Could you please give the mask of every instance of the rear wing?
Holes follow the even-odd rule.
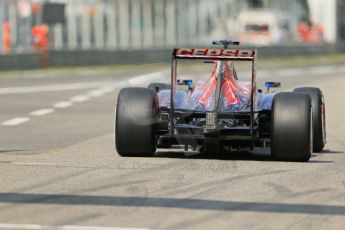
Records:
[[[174,48],[172,53],[171,68],[171,87],[170,104],[171,108],[170,113],[170,134],[174,137],[174,105],[175,93],[177,81],[177,59],[195,59],[214,60],[227,61],[225,60],[242,61],[252,61],[252,74],[251,83],[252,89],[251,93],[250,114],[250,134],[253,140],[254,136],[254,110],[256,86],[256,57],[257,53],[256,50],[242,49],[233,49],[226,47],[235,43],[226,40],[224,41],[214,42],[213,44],[219,44],[224,45],[224,48]],[[217,85],[218,90],[221,89]],[[217,82],[220,84],[220,81]]]
[[[238,49],[233,49],[225,48],[221,49],[211,48],[175,48],[173,51],[173,58],[176,59],[196,59],[219,60],[239,60],[254,61],[256,58],[256,50]]]

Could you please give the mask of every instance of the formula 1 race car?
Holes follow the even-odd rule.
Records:
[[[131,87],[121,89],[118,96],[116,112],[115,131],[115,143],[118,154],[122,156],[154,156],[157,147],[169,147],[173,145],[185,145],[185,151],[191,150],[210,153],[239,151],[247,148],[252,149],[256,147],[270,147],[272,158],[276,160],[295,161],[309,161],[312,151],[321,152],[326,142],[325,109],[324,97],[320,89],[311,87],[296,88],[293,92],[270,92],[269,88],[281,86],[279,82],[266,82],[267,92],[257,89],[256,76],[256,68],[257,50],[229,48],[240,43],[226,40],[213,42],[214,45],[222,45],[222,48],[173,48],[171,71],[171,84],[153,83],[146,88]],[[214,63],[214,67],[206,81],[181,80],[177,78],[177,60],[202,60],[209,63]],[[251,81],[246,82],[239,80],[234,66],[235,62],[248,62],[251,66]]]

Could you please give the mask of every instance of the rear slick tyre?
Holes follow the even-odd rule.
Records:
[[[325,111],[325,105],[323,96],[322,92],[319,88],[309,87],[300,87],[302,88],[298,88],[294,89],[294,92],[304,93],[310,96],[312,102],[313,112],[313,151],[316,152],[321,152],[323,149],[326,143],[326,132]]]
[[[153,156],[156,150],[155,123],[156,111],[158,107],[158,101],[156,93],[153,90],[145,88],[124,88],[119,92],[116,110],[115,127],[115,143],[118,154],[122,156],[135,157]]]
[[[283,161],[292,161],[305,162],[309,160],[311,156],[312,150],[312,113],[311,100],[308,95],[298,93],[289,92],[285,93],[279,93],[274,96],[272,107],[272,130],[271,137],[272,141],[271,146],[271,152],[273,159]]]

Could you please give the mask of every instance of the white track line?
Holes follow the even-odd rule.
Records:
[[[29,224],[10,224],[2,223],[4,224],[0,224],[0,229],[14,229],[33,230],[45,229],[60,230],[151,230],[148,228],[135,228],[117,227],[111,227],[91,226],[72,226],[68,225],[62,226],[51,226],[47,225]]]
[[[101,87],[108,86],[112,84],[113,83],[108,81],[106,82],[92,82],[78,83],[64,84],[46,85],[42,86],[22,87],[4,88],[0,88],[0,95],[5,94],[9,94],[28,93],[47,92],[56,91],[77,90],[83,89],[87,89]]]
[[[109,87],[105,87],[98,89],[89,91],[87,95],[89,95],[91,97],[99,97],[105,95],[103,94],[109,93],[114,91],[114,87],[111,87],[107,86]]]
[[[73,105],[73,102],[69,101],[60,101],[62,102],[58,102],[54,104],[54,108],[65,108],[69,107]]]
[[[104,95],[105,93],[105,92],[99,89],[95,90],[93,90],[88,92],[88,95],[91,97],[99,97]]]
[[[52,109],[40,109],[42,110],[37,110],[30,113],[31,116],[43,116],[54,112],[56,110]]]
[[[41,225],[29,224],[0,224],[0,229],[20,229],[31,230],[40,229],[44,229],[45,226]]]
[[[146,82],[164,78],[164,76],[162,72],[155,72],[157,73],[153,73],[142,75],[129,79],[129,84],[133,84],[133,85],[145,83]]]
[[[60,229],[69,230],[152,230],[148,228],[135,228],[117,227],[110,227],[92,226],[61,226]]]
[[[116,87],[110,86],[112,82],[87,82],[83,83],[61,84],[39,86],[25,87],[0,88],[0,95],[10,94],[32,93],[70,90],[99,88],[94,90],[89,91],[86,95],[78,95],[71,98],[70,97],[70,101],[64,101],[58,102],[53,105],[53,108],[36,110],[30,113],[31,116],[43,116],[54,112],[54,108],[58,108],[66,108],[72,106],[74,102],[84,102],[89,100],[93,97],[98,97],[102,96],[107,93],[113,92],[115,88],[124,86],[130,84],[141,84],[152,81],[156,79],[160,79],[164,76],[162,72],[155,72],[157,73],[152,73],[130,78],[128,81],[121,81],[117,82]],[[30,117],[19,117],[3,122],[2,125],[5,126],[15,126],[21,124],[30,120]]]
[[[87,95],[77,95],[79,96],[75,96],[70,99],[72,102],[84,102],[90,100],[90,97]]]
[[[5,164],[12,165],[17,165],[32,166],[55,166],[59,164],[55,163],[42,163],[26,162],[9,162]]]
[[[106,93],[109,93],[114,91],[114,87],[108,86],[102,88],[99,90],[101,90]]]
[[[21,124],[30,120],[30,118],[28,117],[20,117],[16,118],[6,121],[1,124],[4,126],[15,126]]]

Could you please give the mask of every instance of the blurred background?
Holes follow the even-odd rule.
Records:
[[[13,62],[17,63],[24,62],[21,66],[28,67],[55,65],[80,64],[90,64],[93,60],[75,62],[76,57],[83,56],[92,56],[99,57],[98,64],[108,64],[107,58],[116,59],[116,57],[102,55],[101,50],[108,53],[117,51],[167,49],[176,46],[208,46],[211,40],[225,38],[240,40],[242,44],[250,46],[288,46],[292,47],[309,46],[325,46],[339,43],[345,39],[345,0],[201,0],[0,0],[0,53],[3,60],[0,64],[0,69],[13,67]],[[38,57],[38,63],[34,62],[32,56],[22,56],[46,53]],[[61,52],[69,56],[64,60]]]

